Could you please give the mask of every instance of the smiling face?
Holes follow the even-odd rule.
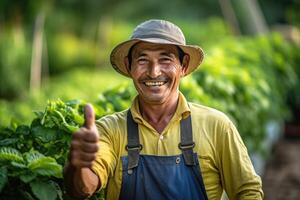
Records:
[[[178,95],[178,91],[180,79],[185,73],[187,66],[188,66],[189,56],[185,54],[181,65],[179,58],[179,53],[177,47],[174,45],[165,45],[148,43],[144,42],[140,42],[133,47],[132,52],[132,57],[131,66],[129,66],[128,58],[125,61],[126,65],[129,72],[133,80],[135,87],[139,94],[139,98],[142,103],[152,104],[152,105],[168,103],[175,99],[177,102]]]

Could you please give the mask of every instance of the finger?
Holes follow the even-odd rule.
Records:
[[[80,160],[84,162],[93,162],[96,158],[96,154],[92,153],[85,153],[81,152],[80,156]]]
[[[71,140],[70,151],[72,152],[76,151],[80,152],[81,151],[87,153],[97,153],[99,149],[99,145],[98,142],[82,141],[77,140],[73,140],[72,142]]]
[[[85,153],[97,153],[99,149],[99,145],[96,143],[88,143],[85,142],[81,143],[81,151],[83,151]]]
[[[75,151],[71,153],[70,152],[69,158],[70,158],[69,160],[73,163],[71,164],[78,165],[78,163],[85,162],[93,162],[96,158],[96,153],[85,153],[81,151],[79,152],[80,151]]]
[[[86,168],[90,168],[92,167],[92,163],[94,162],[87,161],[83,161],[79,159],[73,159],[72,161],[71,159],[71,164],[74,166],[81,168],[88,167]]]
[[[93,143],[97,143],[99,141],[99,137],[97,131],[95,134],[95,131],[86,131],[84,137],[81,139],[85,142]]]
[[[99,138],[98,132],[94,133],[96,132],[93,130],[88,129],[84,127],[81,127],[77,132],[73,133],[72,137],[72,141],[74,141],[78,140],[87,142],[96,143],[98,142]]]
[[[85,125],[86,128],[89,129],[93,129],[91,128],[95,126],[95,114],[93,108],[91,104],[87,104],[84,109]]]

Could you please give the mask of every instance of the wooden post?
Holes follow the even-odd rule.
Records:
[[[219,4],[221,8],[223,15],[225,19],[229,24],[232,30],[235,35],[240,35],[241,33],[238,21],[230,0],[219,0]]]
[[[234,3],[235,12],[238,17],[239,23],[240,21],[240,26],[245,34],[254,35],[260,34],[264,34],[269,32],[268,27],[262,12],[258,3],[256,0],[232,0]]]
[[[30,93],[32,93],[35,91],[39,91],[41,84],[41,77],[42,65],[43,35],[43,31],[45,18],[45,14],[42,10],[37,16],[35,22],[34,34],[32,50],[31,68],[30,83]]]

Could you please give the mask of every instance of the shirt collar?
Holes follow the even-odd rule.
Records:
[[[187,101],[184,96],[180,91],[179,94],[179,99],[176,111],[175,111],[174,115],[171,120],[172,121],[178,120],[179,121],[186,118],[190,115],[190,109]],[[133,117],[134,121],[138,123],[145,123],[145,118],[144,120],[140,112],[139,105],[138,96],[136,96],[132,104],[130,109]]]

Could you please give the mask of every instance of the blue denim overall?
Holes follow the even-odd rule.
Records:
[[[176,199],[186,200],[190,199],[195,200],[208,200],[206,193],[200,170],[197,154],[193,152],[194,143],[192,137],[191,117],[181,120],[180,126],[181,136],[181,141],[178,145],[182,152],[182,154],[173,156],[140,155],[139,153],[143,146],[139,143],[138,125],[134,122],[130,111],[128,111],[127,118],[127,124],[128,142],[126,149],[128,152],[128,156],[121,157],[123,170],[122,185],[120,195],[120,199],[133,200],[135,199],[140,200],[151,199],[149,200]]]

